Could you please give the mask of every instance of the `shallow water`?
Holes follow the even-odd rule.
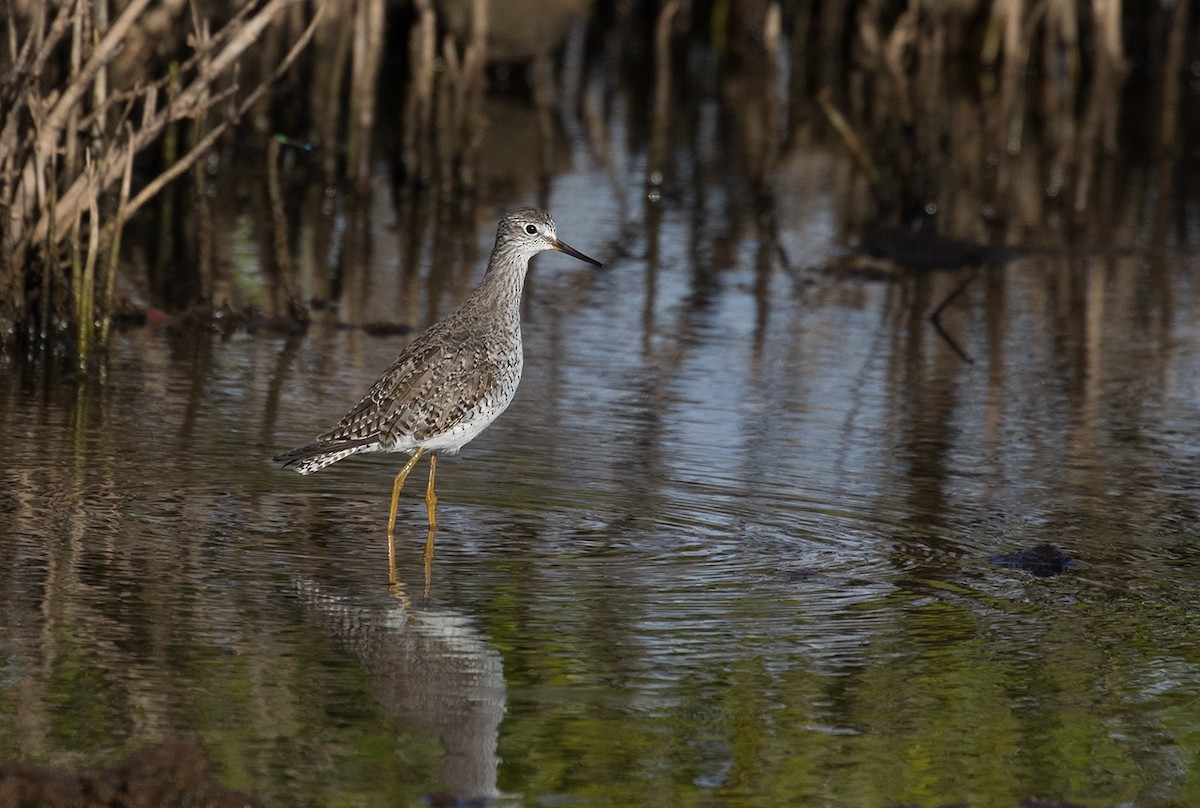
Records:
[[[1094,805],[1200,805],[1200,551],[1194,522],[1200,502],[1200,339],[1195,253],[1039,255],[983,271],[942,318],[964,361],[925,316],[966,274],[952,272],[881,284],[817,271],[841,253],[816,157],[804,167],[810,194],[780,201],[770,220],[721,191],[656,206],[616,187],[585,158],[551,185],[548,200],[565,241],[610,265],[601,273],[557,255],[539,257],[526,292],[526,375],[512,408],[439,473],[439,527],[428,589],[423,575],[423,464],[404,495],[397,534],[397,584],[389,584],[384,528],[395,458],[354,458],[305,479],[274,467],[267,458],[308,439],[351,405],[408,338],[315,324],[304,336],[146,327],[117,334],[104,379],[80,383],[6,359],[0,381],[0,755],[64,766],[107,764],[144,745],[182,737],[205,748],[222,782],[280,805],[411,805],[446,794],[533,805],[1011,805],[1036,797]],[[495,217],[483,214],[452,269],[429,270],[437,249],[403,250],[385,204],[376,202],[372,262],[350,322],[429,322],[466,294],[490,245]],[[1063,574],[1045,576],[988,559],[1049,542],[1074,559]]]

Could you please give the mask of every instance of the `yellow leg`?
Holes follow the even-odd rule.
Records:
[[[431,454],[430,459],[430,468],[426,494],[426,501],[430,531],[436,530],[436,511],[437,499],[435,489],[436,455]]]
[[[418,448],[414,454],[396,476],[394,482],[387,533],[389,541],[389,551],[394,554],[393,539],[399,496],[405,481],[410,472],[424,452],[424,448]]]
[[[431,586],[431,573],[432,565],[435,529],[431,526],[428,533],[423,555],[424,569],[424,596],[427,601],[429,599]]]
[[[426,494],[426,502],[429,524],[429,529],[423,555],[425,580],[425,596],[428,600],[431,584],[431,569],[434,550],[434,540],[436,529],[436,511],[437,499],[435,491],[436,455],[430,454],[430,468]]]

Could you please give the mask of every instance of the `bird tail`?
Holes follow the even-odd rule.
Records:
[[[272,460],[282,463],[285,468],[289,467],[303,475],[310,474],[349,456],[378,446],[378,439],[360,439],[358,440],[319,440],[275,456]]]

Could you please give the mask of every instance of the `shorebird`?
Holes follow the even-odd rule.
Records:
[[[407,477],[424,454],[430,455],[426,500],[429,524],[427,559],[432,553],[432,539],[436,526],[435,474],[437,453],[454,454],[489,426],[511,404],[519,383],[523,365],[520,311],[523,288],[530,260],[541,251],[559,251],[598,267],[603,265],[560,241],[551,215],[537,208],[522,207],[505,214],[499,222],[495,244],[481,283],[458,309],[417,336],[383,373],[357,405],[312,442],[276,456],[275,460],[301,474],[310,474],[354,454],[372,452],[399,452],[411,455],[394,479],[387,531],[390,557],[394,552],[393,538],[399,497]]]

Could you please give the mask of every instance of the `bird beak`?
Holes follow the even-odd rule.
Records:
[[[603,264],[585,255],[559,240],[555,239],[554,244],[554,249],[573,257],[598,267],[603,267]]]

